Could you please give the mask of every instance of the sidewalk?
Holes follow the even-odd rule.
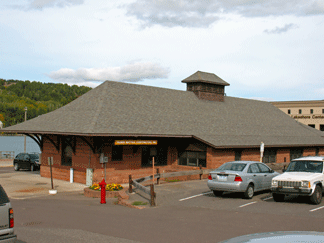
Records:
[[[0,180],[0,184],[4,187],[9,197],[13,199],[22,199],[49,195],[50,196],[54,196],[49,194],[49,190],[51,190],[51,178],[40,177],[39,171],[31,172],[33,171],[20,171],[12,173],[5,173],[1,174]],[[53,179],[53,186],[57,193],[68,192],[78,192],[82,193],[86,185],[78,183],[72,183],[65,181]]]

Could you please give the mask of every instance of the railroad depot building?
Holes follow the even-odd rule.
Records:
[[[271,102],[271,103],[285,113],[297,121],[309,126],[315,128],[319,130],[324,131],[324,100],[313,100],[311,101],[291,101]]]
[[[299,123],[268,102],[225,96],[225,88],[229,84],[214,74],[199,71],[181,81],[187,85],[187,91],[176,90],[118,82],[107,81],[63,107],[38,117],[1,130],[5,132],[25,134],[33,138],[40,146],[42,154],[41,176],[50,177],[50,169],[47,158],[53,158],[53,178],[70,180],[70,169],[73,168],[73,181],[83,183],[91,177],[93,182],[101,181],[104,175],[104,166],[101,162],[106,161],[107,183],[127,183],[130,173],[134,179],[152,174],[152,159],[155,158],[155,165],[161,173],[195,169],[201,166],[208,169],[215,168],[226,162],[236,160],[260,160],[260,145],[262,141],[265,145],[263,163],[279,163],[286,162],[295,157],[320,154],[324,154],[324,140],[322,132]]]

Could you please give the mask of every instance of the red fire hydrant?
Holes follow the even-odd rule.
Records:
[[[104,179],[103,178],[102,182],[99,183],[99,184],[101,188],[101,199],[100,203],[102,204],[106,204],[106,184]]]

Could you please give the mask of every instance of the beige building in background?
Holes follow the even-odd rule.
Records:
[[[275,102],[271,102],[272,104],[291,117],[299,122],[322,131],[324,131],[324,100],[319,100],[315,101],[291,101]]]

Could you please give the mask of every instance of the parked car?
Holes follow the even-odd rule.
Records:
[[[273,177],[274,177],[280,174],[274,171],[267,166],[263,163],[258,162],[254,161],[232,161],[224,164],[214,171],[210,172],[207,184],[210,190],[212,190],[215,196],[221,196],[225,192],[243,192],[245,198],[250,199],[254,196],[254,192],[271,189],[271,181]]]
[[[324,156],[311,156],[307,157],[303,157],[292,160],[283,174],[272,179],[272,191],[273,199],[278,202],[284,201],[286,195],[295,195],[308,196],[310,200],[313,204],[320,204],[322,200],[322,196],[324,183],[323,184],[324,179],[323,168]]]
[[[17,237],[14,233],[14,219],[13,210],[11,206],[10,201],[5,191],[1,185],[0,186],[0,243],[4,242],[2,243],[16,242]]]
[[[39,158],[39,154],[35,153],[19,153],[15,158],[13,162],[14,168],[17,172],[20,169],[27,169],[33,171],[34,171],[37,169],[39,169],[41,164]]]

